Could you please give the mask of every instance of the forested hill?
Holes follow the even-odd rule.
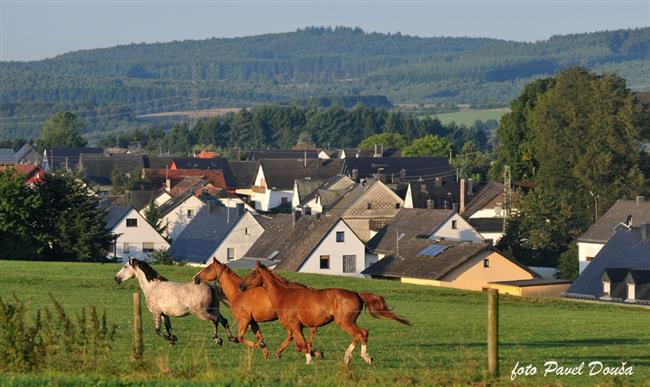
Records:
[[[367,33],[357,28],[323,28],[311,27],[293,32],[237,38],[220,38],[164,43],[122,45],[110,48],[77,51],[41,61],[0,63],[0,138],[34,136],[48,115],[60,109],[75,111],[87,122],[87,131],[112,129],[135,125],[135,115],[170,110],[186,110],[190,108],[192,77],[196,76],[200,107],[239,107],[262,102],[300,100],[315,96],[358,95],[385,95],[394,103],[468,103],[480,106],[506,106],[531,79],[551,74],[566,66],[581,65],[597,71],[618,71],[633,89],[650,90],[650,28],[555,36],[545,41],[527,43],[481,38],[425,38],[393,34]]]

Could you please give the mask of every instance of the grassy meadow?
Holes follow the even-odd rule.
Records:
[[[448,124],[452,122],[469,127],[474,124],[475,120],[480,120],[484,122],[491,119],[499,121],[502,115],[506,113],[508,109],[489,109],[487,110],[463,110],[455,112],[435,114],[435,117],[439,119],[444,124]]]
[[[117,286],[112,278],[121,266],[110,264],[55,263],[0,261],[0,295],[6,302],[15,295],[33,309],[52,305],[48,292],[60,301],[68,313],[77,313],[81,308],[94,305],[107,312],[109,320],[119,326],[108,372],[84,374],[48,372],[35,374],[0,374],[1,385],[61,385],[84,384],[121,385],[127,384],[150,385],[208,384],[239,385],[288,385],[303,383],[312,385],[467,384],[482,384],[486,382],[486,294],[401,284],[396,282],[311,275],[287,274],[291,278],[315,287],[342,287],[382,294],[396,313],[411,320],[412,326],[408,327],[389,320],[376,320],[363,311],[358,323],[370,331],[368,351],[376,363],[371,367],[363,363],[356,349],[352,363],[346,367],[341,358],[351,339],[333,324],[319,330],[314,345],[326,355],[310,366],[304,365],[304,355],[294,351],[293,344],[286,350],[282,359],[264,360],[259,350],[228,343],[222,328],[223,347],[216,346],[211,339],[212,325],[192,317],[172,318],[172,324],[179,341],[173,348],[155,334],[152,315],[143,308],[145,354],[144,367],[137,368],[130,359],[132,336],[132,292],[138,288],[135,279]],[[574,385],[641,385],[650,380],[650,309],[556,300],[524,299],[502,296],[500,300],[500,377],[496,384],[511,385],[510,374],[517,361],[522,365],[532,364],[539,369],[536,375],[518,377],[513,383],[525,385],[555,384]],[[622,360],[635,367],[633,376],[588,376],[588,369],[583,376],[543,376],[543,363],[552,359],[565,366],[575,366],[597,360],[608,366],[620,366]],[[277,322],[260,324],[265,340],[272,352],[286,335]],[[156,266],[169,280],[188,281],[199,269],[190,267]],[[238,327],[227,309],[225,313],[234,331]]]

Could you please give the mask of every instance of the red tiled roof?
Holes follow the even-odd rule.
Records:
[[[163,184],[167,177],[171,180],[177,182],[186,178],[197,177],[202,177],[209,181],[213,185],[218,188],[228,189],[225,179],[223,171],[219,170],[182,169],[176,169],[174,170],[161,168],[159,169],[152,169],[143,169],[144,176],[150,178],[155,181],[159,181]]]

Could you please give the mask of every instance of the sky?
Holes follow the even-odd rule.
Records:
[[[132,43],[243,36],[291,31],[308,26],[343,26],[360,27],[369,32],[396,33],[421,36],[455,36],[486,37],[522,41],[544,40],[553,35],[650,26],[650,0],[541,0],[472,0],[396,0],[374,1],[368,0],[282,1],[242,0],[215,1],[207,0],[67,0],[0,0],[0,60],[35,60],[49,58],[66,52]]]

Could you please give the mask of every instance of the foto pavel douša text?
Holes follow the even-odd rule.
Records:
[[[542,372],[544,377],[551,376],[579,376],[583,375],[590,376],[604,375],[617,376],[630,376],[634,374],[633,366],[629,365],[625,362],[611,366],[612,365],[604,365],[601,361],[581,362],[580,364],[568,365],[563,365],[555,361],[546,361],[541,371],[532,363],[524,365],[517,362],[511,372],[511,380],[515,380],[518,376],[532,376]]]

